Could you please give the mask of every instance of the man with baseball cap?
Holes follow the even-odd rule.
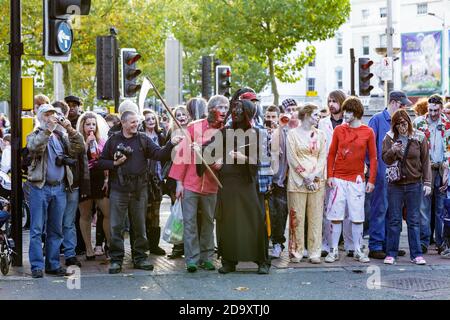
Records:
[[[391,129],[391,118],[395,111],[413,104],[407,97],[405,93],[401,91],[392,91],[389,96],[389,105],[382,111],[375,114],[369,121],[368,126],[372,128],[375,134],[377,151],[378,167],[374,192],[372,194],[369,221],[369,257],[376,259],[384,259],[386,255],[386,230],[385,226],[388,203],[387,196],[387,183],[385,175],[386,165],[382,159],[382,146],[385,135]],[[399,250],[399,256],[405,255],[405,251]]]
[[[65,119],[58,120],[56,116],[56,110],[52,105],[42,104],[38,111],[39,128],[27,136],[27,147],[32,158],[32,165],[29,166],[27,178],[31,185],[30,192],[30,210],[31,220],[30,233],[29,256],[33,278],[42,278],[44,269],[47,274],[58,276],[66,276],[66,270],[61,267],[59,254],[63,238],[63,216],[67,201],[66,190],[72,191],[73,177],[71,166],[76,154],[84,152],[85,148],[83,137],[79,132],[72,128],[69,120]],[[42,246],[42,236],[44,225],[46,225],[45,261]],[[66,132],[58,131],[58,124],[64,128]]]

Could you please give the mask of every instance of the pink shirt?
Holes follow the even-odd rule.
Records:
[[[218,190],[218,186],[211,173],[207,171],[200,177],[197,174],[196,165],[194,159],[194,153],[191,149],[188,142],[185,138],[177,148],[175,157],[170,171],[169,176],[175,180],[182,182],[184,188],[192,192],[199,193],[204,195],[209,194],[216,194]],[[187,130],[193,141],[200,145],[210,141],[211,137],[219,130],[210,127],[206,118],[202,120],[195,121],[188,125]]]

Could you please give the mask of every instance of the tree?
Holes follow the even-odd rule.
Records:
[[[224,39],[220,43],[214,42],[209,34],[209,26],[205,29],[203,26],[213,24],[214,20],[204,21],[204,24],[194,20],[199,16],[203,18],[204,11],[197,1],[190,0],[180,1],[170,0],[166,1],[167,9],[167,18],[170,22],[169,27],[170,32],[183,44],[184,56],[183,65],[184,83],[184,87],[188,93],[186,98],[197,96],[201,94],[200,78],[201,73],[199,62],[203,55],[214,55],[215,59],[219,59],[224,64],[228,64],[232,66],[232,89],[234,90],[246,85],[258,91],[262,91],[268,82],[268,78],[267,69],[260,62],[253,59],[240,50],[236,51],[234,46],[228,45],[228,39]]]
[[[350,0],[220,0],[199,0],[185,8],[184,14],[190,23],[191,28],[203,31],[201,39],[206,44],[212,47],[226,48],[226,52],[246,57],[267,67],[274,97],[274,103],[278,104],[279,96],[275,79],[288,82],[296,82],[300,77],[299,71],[315,58],[315,48],[310,44],[314,41],[325,40],[333,36],[338,28],[347,20],[350,12]],[[296,54],[297,44],[302,42],[307,43],[306,49]]]

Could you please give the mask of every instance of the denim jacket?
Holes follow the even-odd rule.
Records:
[[[27,136],[27,147],[29,150],[32,157],[31,165],[28,168],[28,174],[27,179],[36,187],[41,188],[45,185],[47,173],[47,158],[48,156],[47,147],[51,133],[49,130],[39,128]],[[84,140],[82,136],[79,132],[72,130],[68,134],[60,131],[56,132],[64,141],[64,144],[68,146],[68,155],[74,158],[78,158],[78,154],[85,151]],[[65,179],[66,185],[70,191],[73,183],[73,175],[70,167],[66,165],[65,168]]]

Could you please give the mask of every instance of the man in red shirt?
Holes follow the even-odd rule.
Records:
[[[374,131],[362,123],[364,108],[360,100],[356,97],[349,97],[343,102],[344,119],[345,123],[336,127],[334,131],[329,153],[327,166],[328,178],[327,184],[331,189],[327,209],[327,219],[332,222],[332,240],[330,252],[324,261],[331,263],[339,259],[338,250],[339,239],[342,231],[342,222],[347,212],[352,224],[352,236],[355,248],[354,259],[365,263],[371,261],[361,250],[364,217],[365,219],[364,208],[365,193],[373,192],[377,168],[377,157]],[[367,151],[369,152],[370,166],[370,173],[369,180],[366,187],[364,180],[364,162]]]

